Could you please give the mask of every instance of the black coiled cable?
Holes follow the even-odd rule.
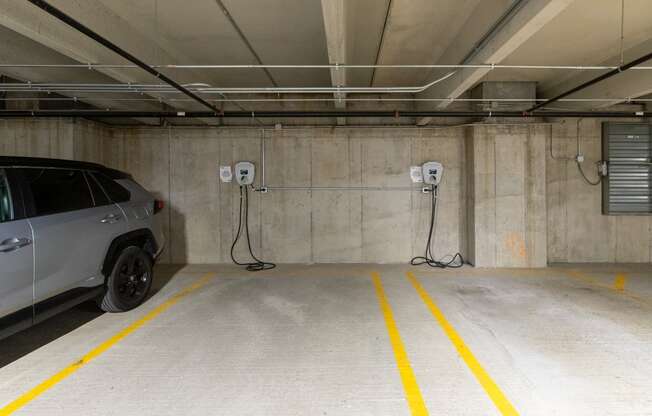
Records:
[[[424,264],[435,268],[461,268],[465,263],[463,256],[459,252],[452,256],[452,257],[449,261],[435,260],[432,251],[432,242],[435,229],[437,208],[438,187],[436,185],[432,185],[430,190],[431,196],[431,215],[427,243],[424,256],[417,256],[411,259],[410,264],[415,266],[424,265]]]
[[[260,260],[254,255],[251,244],[248,222],[248,210],[249,206],[248,193],[248,188],[243,185],[240,188],[239,217],[239,220],[237,232],[230,251],[231,258],[234,263],[241,266],[246,266],[246,270],[253,272],[272,269],[276,267],[276,264]],[[243,263],[239,262],[235,259],[234,252],[235,247],[241,236],[244,222],[245,235],[249,252],[254,262],[249,262]]]

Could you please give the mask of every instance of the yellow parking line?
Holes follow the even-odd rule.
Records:
[[[71,364],[0,409],[0,416],[10,415],[25,406],[33,400],[59,383],[74,373],[112,347],[129,335],[134,332],[193,292],[202,287],[216,274],[208,273],[194,283],[179,292],[141,318],[120,331],[90,351],[79,360]]]
[[[459,355],[467,365],[492,401],[502,415],[519,415],[514,407],[509,401],[498,386],[484,369],[460,336],[425,290],[412,272],[406,272],[407,276],[421,298],[443,330],[455,347]]]
[[[591,284],[592,285],[611,290],[647,306],[651,306],[649,300],[633,294],[625,289],[627,279],[625,274],[618,274],[612,285],[604,284],[585,273],[575,270],[565,272],[570,276],[574,278]],[[623,288],[619,288],[621,284]]]
[[[627,279],[625,274],[620,273],[616,275],[613,286],[614,290],[619,291],[621,292],[625,290],[626,281]]]
[[[423,400],[417,381],[406,352],[397,326],[393,316],[393,312],[385,294],[380,276],[377,272],[372,272],[372,277],[381,310],[382,311],[397,365],[403,385],[406,398],[412,415],[424,416],[428,415],[428,411]]]

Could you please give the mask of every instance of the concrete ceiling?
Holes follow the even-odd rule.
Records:
[[[144,36],[152,37],[160,45],[170,51],[182,51],[183,56],[175,56],[173,62],[157,62],[163,64],[257,64],[256,59],[224,13],[216,0],[194,0],[191,7],[179,7],[179,0],[102,0],[103,4]],[[320,3],[315,1],[293,0],[277,0],[261,2],[252,0],[223,0],[222,2],[264,64],[328,64],[328,59]],[[195,82],[205,82],[215,86],[242,87],[271,86],[271,82],[262,70],[221,70],[203,72],[203,79]],[[306,71],[271,70],[272,77],[278,85],[294,86],[329,85],[328,70]],[[103,33],[107,38],[111,33]]]
[[[616,0],[575,0],[564,12],[559,14],[505,60],[504,64],[559,65],[618,65],[620,60],[620,40],[621,2]],[[652,39],[652,2],[648,0],[625,0],[624,50],[635,47],[641,43]],[[556,70],[521,71],[503,71],[492,76],[518,80],[523,79],[540,82],[540,87],[545,90],[572,77],[577,74]],[[652,47],[645,52],[635,56],[625,56],[626,59],[633,59],[652,50]]]
[[[384,40],[379,56],[378,64],[432,64],[437,62],[448,46],[457,36],[466,20],[481,0],[393,0],[385,32]],[[406,86],[415,85],[423,79],[421,70],[409,70],[379,69],[376,74],[374,85],[389,85]]]
[[[49,0],[52,4],[146,62],[153,64],[257,64],[259,59],[264,64],[328,64],[336,56],[343,56],[348,64],[459,64],[515,0],[197,0],[184,3],[174,0]],[[515,16],[497,30],[473,59],[492,59],[494,63],[534,65],[587,65],[618,64],[620,57],[620,0],[527,0]],[[25,1],[0,0],[0,60],[4,63],[125,63],[120,57],[66,26]],[[165,74],[182,83],[204,83],[219,87],[330,86],[335,82],[327,69],[279,69],[187,70],[166,70]],[[464,70],[450,83],[429,91],[430,96],[458,96],[482,80],[511,80],[538,81],[541,96],[547,96],[597,74],[552,70],[500,70],[471,72]],[[25,81],[103,83],[116,82],[157,83],[156,79],[138,69],[117,69],[89,70],[15,68],[0,70],[13,78]],[[652,50],[652,0],[625,0],[625,56],[629,59]],[[343,78],[348,86],[394,86],[422,85],[443,72],[424,69],[384,69],[349,69]],[[639,74],[609,81],[607,96],[639,96],[652,93],[651,72],[633,71]],[[161,103],[121,104],[110,99],[123,96],[102,96],[87,99],[90,104],[103,108],[160,109]],[[344,20],[341,30],[333,30],[336,22],[324,15],[324,2],[339,2],[344,10],[335,18]],[[202,109],[192,103],[167,101],[168,106],[190,110]],[[605,91],[599,89],[592,92],[598,96]]]

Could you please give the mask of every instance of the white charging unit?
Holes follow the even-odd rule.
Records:
[[[252,185],[255,177],[255,167],[253,163],[248,161],[242,161],[235,164],[235,174],[236,180],[239,185]]]
[[[442,177],[443,171],[443,166],[440,162],[431,161],[423,164],[422,167],[422,171],[423,181],[427,184],[433,185],[437,186],[440,182]]]

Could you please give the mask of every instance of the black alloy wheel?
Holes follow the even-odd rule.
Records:
[[[153,263],[150,255],[138,247],[133,246],[124,249],[118,258],[114,266],[111,274],[107,280],[107,288],[106,293],[100,305],[102,309],[108,312],[117,312],[130,310],[140,305],[146,298],[151,288],[153,277]]]

